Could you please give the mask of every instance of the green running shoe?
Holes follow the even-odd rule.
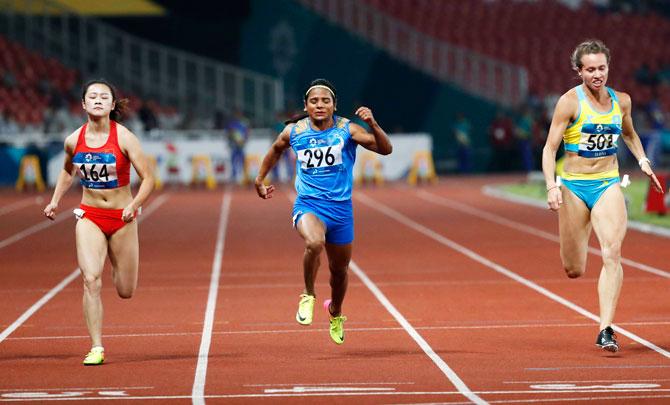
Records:
[[[92,365],[99,365],[103,364],[105,358],[104,351],[104,347],[97,346],[92,348],[83,361],[83,364],[87,366]]]
[[[343,344],[344,340],[344,323],[347,319],[344,315],[335,316],[335,317],[331,315],[329,307],[332,300],[328,299],[323,304],[325,308],[329,315],[330,327],[330,331],[329,329],[331,339],[337,344]]]
[[[299,306],[298,310],[296,314],[296,321],[302,325],[311,325],[313,318],[313,313],[315,298],[314,296],[307,294],[301,294],[300,297]]]

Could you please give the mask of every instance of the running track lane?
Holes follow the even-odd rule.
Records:
[[[378,211],[356,202],[357,236],[353,258],[405,316],[471,388],[478,390],[485,399],[492,401],[513,397],[537,399],[590,397],[609,398],[652,396],[659,398],[659,391],[635,392],[630,389],[613,392],[600,388],[594,392],[556,392],[547,388],[530,388],[538,381],[573,381],[579,385],[607,386],[624,381],[631,382],[631,374],[637,380],[662,382],[668,370],[661,365],[625,363],[625,369],[612,361],[620,361],[615,357],[609,360],[591,346],[593,323],[569,310],[552,302],[547,305],[547,299],[471,260],[456,252],[451,251],[433,240],[393,221]],[[440,373],[428,369],[438,370],[399,326],[352,274],[349,294],[345,303],[345,312],[351,320],[347,322],[347,341],[343,347],[337,347],[328,340],[325,319],[317,314],[315,324],[308,328],[299,327],[293,319],[297,297],[301,287],[299,256],[293,252],[285,254],[293,264],[276,274],[274,269],[277,265],[270,255],[266,260],[272,261],[265,273],[257,269],[256,261],[260,255],[254,249],[255,255],[241,264],[246,267],[239,272],[223,273],[221,300],[227,288],[235,289],[237,283],[247,288],[249,281],[236,281],[228,288],[227,274],[234,280],[249,277],[262,283],[252,288],[261,298],[244,307],[247,312],[246,319],[259,317],[263,323],[270,317],[256,309],[264,299],[272,306],[271,310],[285,326],[290,339],[268,337],[260,348],[253,342],[259,342],[258,334],[246,330],[214,331],[215,340],[220,337],[222,344],[231,344],[228,335],[249,335],[249,350],[259,350],[266,356],[254,364],[248,364],[256,359],[234,352],[216,367],[212,368],[216,356],[210,360],[207,390],[210,397],[217,397],[221,385],[226,387],[225,373],[233,374],[240,362],[250,369],[244,373],[257,380],[269,369],[274,380],[279,380],[294,375],[311,377],[310,385],[301,391],[295,388],[295,383],[285,386],[255,384],[247,389],[267,395],[266,390],[277,395],[298,395],[306,402],[312,402],[316,399],[350,401],[355,394],[363,394],[354,400],[370,403],[374,402],[461,401],[465,400]],[[506,229],[499,229],[452,210],[428,208],[426,202],[406,195],[408,191],[402,189],[382,189],[364,193],[383,203],[391,205],[428,227],[448,229],[452,238],[465,236],[464,243],[470,238],[469,228],[489,230],[499,236],[501,248],[530,256],[534,251],[519,250],[513,238],[526,237]],[[263,215],[264,225],[256,225],[260,233],[274,233],[279,240],[271,252],[279,251],[279,259],[292,239],[300,252],[302,248],[298,236],[287,225],[289,205],[285,201],[280,209],[272,209],[268,216]],[[438,384],[431,384],[436,378],[423,378],[419,383],[421,388],[435,387],[431,394],[418,396],[415,382],[404,380],[370,381],[380,383],[372,385],[357,383],[355,378],[362,369],[354,366],[370,362],[366,376],[417,375],[415,361],[405,362],[407,358],[425,359],[419,362],[419,375],[437,376]],[[328,370],[327,377],[336,375],[338,381],[317,379],[312,371],[317,364]],[[529,364],[552,361],[554,366],[559,365],[554,359],[572,361],[567,367],[523,367]],[[317,292],[322,295],[328,292],[325,266],[321,271]],[[261,204],[269,203],[253,197],[244,206],[259,215],[265,207],[252,205],[256,200]],[[296,339],[306,341],[298,355],[310,357],[304,362],[296,361],[295,350]],[[165,373],[157,373],[155,369],[167,364],[170,358],[155,362],[153,368],[142,371],[169,378]],[[286,289],[286,293],[277,294],[277,299],[267,299],[267,288]],[[210,258],[203,273],[207,279],[200,288],[205,290],[212,264],[210,247]],[[145,395],[158,391],[136,384],[136,393]],[[229,236],[228,245],[232,250],[238,233],[246,237],[246,232],[237,231]],[[222,304],[223,313],[215,317],[224,325],[230,315]],[[484,237],[480,242],[470,244],[472,249],[479,249],[492,241]],[[179,229],[189,234],[188,242],[200,238],[183,226]],[[547,347],[547,329],[552,339],[562,345]],[[348,349],[354,341],[357,351],[347,352],[348,356],[335,356]],[[210,194],[213,206],[220,206],[220,195]],[[163,338],[142,336],[138,339],[151,339],[155,346]],[[331,373],[333,361],[345,372]],[[77,311],[75,324],[86,334]],[[238,256],[234,253],[226,252],[224,263]],[[394,336],[403,336],[408,344],[398,344]],[[269,335],[278,328],[271,324],[264,334]],[[77,351],[71,356],[78,365],[81,354]],[[543,250],[556,251],[547,240]],[[202,320],[193,333],[199,335],[202,329]],[[214,235],[210,231],[207,243],[213,245]],[[160,345],[161,352],[171,352],[172,348]],[[159,325],[155,319],[147,319],[148,324]],[[216,372],[222,371],[225,377],[216,379]],[[337,392],[345,382],[347,392]],[[213,349],[226,350],[215,342]],[[371,388],[377,393],[372,396],[365,388]],[[216,221],[213,212],[209,216],[211,223]],[[143,278],[139,293],[146,287]],[[240,301],[229,297],[228,304]],[[279,339],[285,341],[281,347],[276,344]],[[230,385],[231,391],[238,392],[235,385]],[[251,226],[255,221],[247,221],[244,226]],[[579,346],[585,338],[589,345]],[[330,387],[330,396],[322,391]],[[277,276],[287,272],[291,274],[287,277]],[[550,321],[555,321],[557,326],[548,326]],[[519,372],[524,379],[514,378]],[[251,233],[255,241],[259,233]],[[238,345],[241,338],[231,340]],[[456,197],[447,190],[447,197]],[[242,402],[255,398],[243,397]],[[321,321],[321,329],[314,328]],[[159,278],[164,281],[165,271]],[[174,238],[174,234],[161,237]],[[80,297],[81,292],[77,289],[76,296]],[[287,347],[286,356],[281,353]],[[303,334],[314,335],[311,339]],[[384,392],[381,388],[392,388]],[[500,289],[502,296],[496,295]],[[141,228],[142,233],[148,225]]]
[[[509,351],[510,358],[504,353],[498,353],[492,370],[481,366],[482,357],[478,355],[478,372],[485,376],[494,377],[500,364],[506,364],[503,375],[483,385],[492,388],[498,383],[501,390],[511,388],[503,382],[516,381],[533,381],[532,374],[546,368],[544,377],[569,372],[572,382],[579,380],[590,381],[594,379],[594,370],[598,370],[597,378],[616,382],[644,378],[655,380],[662,377],[668,362],[667,358],[631,342],[625,338],[621,339],[625,351],[615,358],[620,359],[620,363],[611,364],[613,360],[592,346],[598,326],[576,313],[566,313],[555,303],[545,298],[536,303],[538,295],[525,287],[518,293],[519,284],[504,278],[499,282],[494,280],[500,276],[488,269],[489,274],[482,279],[471,265],[458,269],[450,269],[446,263],[444,270],[428,268],[417,262],[416,269],[427,270],[424,283],[411,280],[417,293],[423,295],[439,286],[443,305],[469,301],[473,309],[455,311],[475,318],[458,326],[466,328],[468,323],[486,335],[482,340],[490,345],[492,350],[502,347]],[[463,212],[430,206],[426,202],[407,194],[385,189],[365,193],[377,197],[370,203],[377,208],[382,202],[435,232],[445,236],[526,277],[545,283],[549,277],[542,273],[560,264],[557,259],[557,247],[546,241],[537,241],[518,232],[467,216]],[[576,282],[559,277],[549,280],[547,287],[583,306],[595,300],[595,280]],[[488,284],[487,291],[460,295],[473,283]],[[665,330],[648,335],[650,339],[667,345],[667,327],[666,322]],[[443,254],[428,242],[426,251],[412,257]],[[646,292],[657,290],[660,295],[667,286],[654,288],[658,278],[643,287]],[[480,196],[470,195],[470,204],[477,206],[484,200]],[[468,372],[455,367],[456,372],[463,375],[466,382],[470,382]],[[459,292],[447,293],[449,285],[459,284]],[[450,273],[449,281],[438,278],[442,271]],[[451,191],[451,198],[457,195],[463,198],[464,190]],[[480,339],[467,337],[468,347]],[[419,315],[431,312],[429,308],[419,308]],[[406,232],[412,232],[407,226],[402,237],[414,239]],[[510,372],[515,370],[520,374],[515,380]],[[440,298],[433,298],[433,305],[440,305]],[[450,195],[449,188],[445,187],[440,193]],[[647,310],[646,301],[641,302],[642,311]],[[598,312],[596,304],[588,309]],[[458,366],[457,360],[447,361]],[[540,358],[543,364],[533,364]],[[459,283],[460,275],[467,278]],[[620,315],[617,319],[625,319],[626,315]],[[442,245],[441,250],[451,250]],[[394,281],[400,286],[403,281]],[[526,389],[533,392],[526,383]],[[369,218],[379,223],[379,219]],[[384,236],[389,232],[381,231]]]
[[[140,225],[141,260],[140,285],[133,300],[121,300],[117,297],[106,268],[102,300],[105,304],[104,343],[108,360],[103,367],[82,367],[80,362],[90,344],[81,314],[81,287],[78,283],[65,289],[32,317],[30,327],[21,327],[2,344],[3,352],[11,354],[2,357],[2,390],[37,390],[62,388],[51,392],[74,391],[82,397],[99,398],[106,393],[123,391],[125,395],[147,397],[164,395],[190,398],[201,333],[218,222],[211,219],[219,216],[221,193],[196,192],[192,193],[175,193],[150,219]],[[69,267],[75,266],[76,262],[71,260]],[[186,208],[191,214],[184,215]]]
[[[344,312],[348,317],[345,345],[337,346],[330,340],[327,330],[327,316],[320,303],[329,295],[327,263],[324,255],[317,283],[317,300],[314,323],[307,327],[299,326],[294,318],[299,294],[303,289],[301,263],[303,247],[300,238],[290,225],[290,202],[279,192],[272,200],[264,201],[250,192],[237,192],[233,201],[221,278],[221,290],[217,306],[217,319],[223,320],[215,328],[207,376],[206,397],[241,403],[251,401],[271,403],[284,400],[300,403],[330,403],[336,399],[351,401],[351,396],[360,396],[356,400],[364,403],[391,402],[399,401],[417,391],[451,391],[450,396],[461,402],[465,399],[371,293],[352,272]],[[382,248],[372,254],[382,255],[386,249]]]
[[[629,230],[623,248],[624,284],[615,322],[637,323],[636,327],[653,341],[668,350],[670,346],[667,307],[663,299],[653,299],[663,297],[670,284],[670,254],[665,247],[668,243],[667,238]],[[523,225],[532,229],[546,229],[548,233],[553,234],[557,237],[557,230],[547,229],[547,222],[556,227],[556,217],[547,211],[525,207],[524,213],[519,212],[515,218],[509,215],[520,208],[514,204],[504,203],[498,200],[493,200],[477,198],[475,190],[469,195],[460,192],[456,198],[445,198],[446,203],[454,202],[458,199],[477,201],[468,205],[480,213],[489,213],[494,217],[506,219],[512,225]],[[597,314],[597,297],[595,289],[602,259],[598,254],[589,254],[587,275],[577,280],[567,280],[562,272],[558,252],[558,242],[547,242],[548,263],[557,263],[549,269],[558,274],[557,286],[563,296],[586,296],[591,303],[591,310]],[[546,239],[531,235],[526,232],[516,232],[522,240],[530,240],[533,244]],[[438,198],[433,199],[434,204],[441,205],[440,196],[443,192],[430,193]],[[497,225],[490,220],[483,221],[482,226]],[[591,245],[594,251],[600,251],[596,240]],[[425,193],[419,192],[415,194],[426,201]],[[456,205],[457,211],[464,213],[463,209]],[[538,252],[531,257],[540,257]],[[652,250],[653,254],[644,253]]]
[[[57,284],[76,267],[76,253],[74,247],[74,216],[65,209],[58,210],[57,221],[50,221],[43,215],[41,207],[26,207],[7,216],[0,217],[2,240],[7,241],[0,250],[0,331],[4,330],[31,305]],[[62,203],[62,207],[75,206],[75,199],[69,195]]]

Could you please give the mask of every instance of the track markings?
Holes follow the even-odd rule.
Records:
[[[501,396],[508,395],[531,394],[535,395],[540,394],[552,395],[559,394],[617,392],[618,396],[564,397],[559,398],[551,397],[545,397],[533,399],[509,399],[491,400],[490,403],[499,403],[568,402],[580,400],[612,400],[653,399],[670,398],[667,389],[630,389],[626,390],[590,389],[560,391],[550,390],[545,391],[531,390],[503,391],[499,390],[493,391],[477,391],[476,394]],[[395,396],[399,397],[418,396],[438,396],[441,404],[462,404],[467,402],[451,400],[447,402],[443,396],[459,396],[463,394],[458,391],[379,391],[377,392],[301,392],[245,394],[247,393],[213,394],[206,395],[203,399],[253,399],[317,397],[358,397]],[[111,396],[87,396],[79,392],[64,392],[59,396],[47,396],[28,398],[0,398],[0,402],[26,401],[31,399],[37,401],[57,401],[126,400],[170,400],[187,399],[191,397],[184,395]],[[651,393],[644,395],[619,395],[624,393]],[[427,404],[423,400],[420,404]]]
[[[0,242],[0,249],[10,245],[24,238],[49,227],[56,224],[61,222],[66,219],[73,218],[70,214],[75,207],[74,206],[65,210],[54,220],[49,220],[45,218],[40,222],[1,241]]]
[[[191,397],[193,404],[204,404],[204,393],[208,361],[209,350],[210,348],[219,286],[226,232],[232,197],[230,192],[224,192],[221,207],[221,211],[213,262],[207,303],[201,341]]]
[[[402,327],[419,346],[424,352],[443,373],[458,390],[464,396],[474,403],[479,404],[487,404],[484,400],[475,394],[470,389],[462,380],[432,348],[397,309],[360,267],[352,260],[350,262],[350,269],[358,277]],[[295,193],[291,193],[286,195],[290,201],[294,201],[296,197]]]
[[[15,202],[2,207],[0,207],[0,216],[4,215],[28,206],[42,204],[44,200],[40,195],[36,197],[31,197],[21,200]]]
[[[529,280],[459,244],[427,227],[422,225],[408,217],[382,203],[364,195],[358,194],[357,199],[366,205],[382,213],[449,248],[456,251],[489,268],[500,274],[512,279],[550,299],[598,323],[599,317],[574,303]],[[619,333],[643,345],[667,358],[670,358],[670,352],[615,324],[611,326]]]
[[[560,243],[559,236],[522,223],[504,218],[486,211],[481,210],[422,190],[417,192],[417,196],[424,200],[435,204],[444,206],[502,225],[548,240],[558,243]],[[653,274],[670,279],[670,272],[629,259],[622,257],[621,260],[622,264]],[[602,257],[602,253],[599,249],[589,246],[587,252]]]
[[[350,263],[350,268],[362,281],[387,310],[410,336],[451,382],[457,388],[460,393],[474,403],[481,404],[487,403],[474,393],[470,389],[462,380],[434,350],[407,320],[395,307],[374,283],[368,277],[360,267],[352,260]]]
[[[306,385],[304,386],[296,386],[289,388],[272,388],[264,389],[264,393],[272,394],[275,393],[318,393],[337,392],[341,393],[346,392],[374,392],[395,391],[395,388],[385,387],[361,387],[339,386],[324,386]]]
[[[75,279],[79,277],[80,271],[78,267],[41,298],[26,311],[15,321],[0,334],[0,343],[1,343],[37,311]],[[138,219],[138,223],[142,221],[148,217],[167,200],[169,194],[163,194],[157,198],[153,204],[149,208],[145,210],[144,214]],[[64,214],[61,218],[66,218]]]
[[[606,385],[601,384],[599,385],[581,385],[570,383],[556,383],[552,384],[533,384],[528,387],[532,389],[542,390],[559,391],[590,390],[594,389],[603,390],[628,390],[647,389],[660,388],[661,384],[645,383],[617,383]]]

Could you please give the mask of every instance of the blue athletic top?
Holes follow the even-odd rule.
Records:
[[[351,199],[353,176],[353,168],[355,161],[357,144],[352,140],[349,126],[350,120],[341,117],[333,116],[334,125],[323,131],[319,131],[312,128],[309,116],[297,122],[290,132],[290,143],[297,157],[296,162],[296,175],[295,186],[298,196],[336,201],[345,201]]]

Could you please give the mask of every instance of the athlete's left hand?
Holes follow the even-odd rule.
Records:
[[[656,190],[657,191],[663,194],[664,192],[663,186],[662,186],[657,178],[653,172],[648,162],[643,162],[640,166],[641,170],[649,177],[651,182],[653,186]]]
[[[255,186],[258,196],[264,199],[268,199],[273,197],[273,193],[275,189],[274,185],[264,186],[266,185],[262,182],[258,183],[255,183]]]
[[[122,219],[124,222],[129,223],[133,221],[135,217],[135,214],[136,210],[133,206],[132,204],[131,204],[124,208],[124,209],[122,213]]]
[[[370,108],[364,106],[361,106],[356,110],[355,114],[368,124],[368,125],[372,126],[377,123],[376,122]]]

